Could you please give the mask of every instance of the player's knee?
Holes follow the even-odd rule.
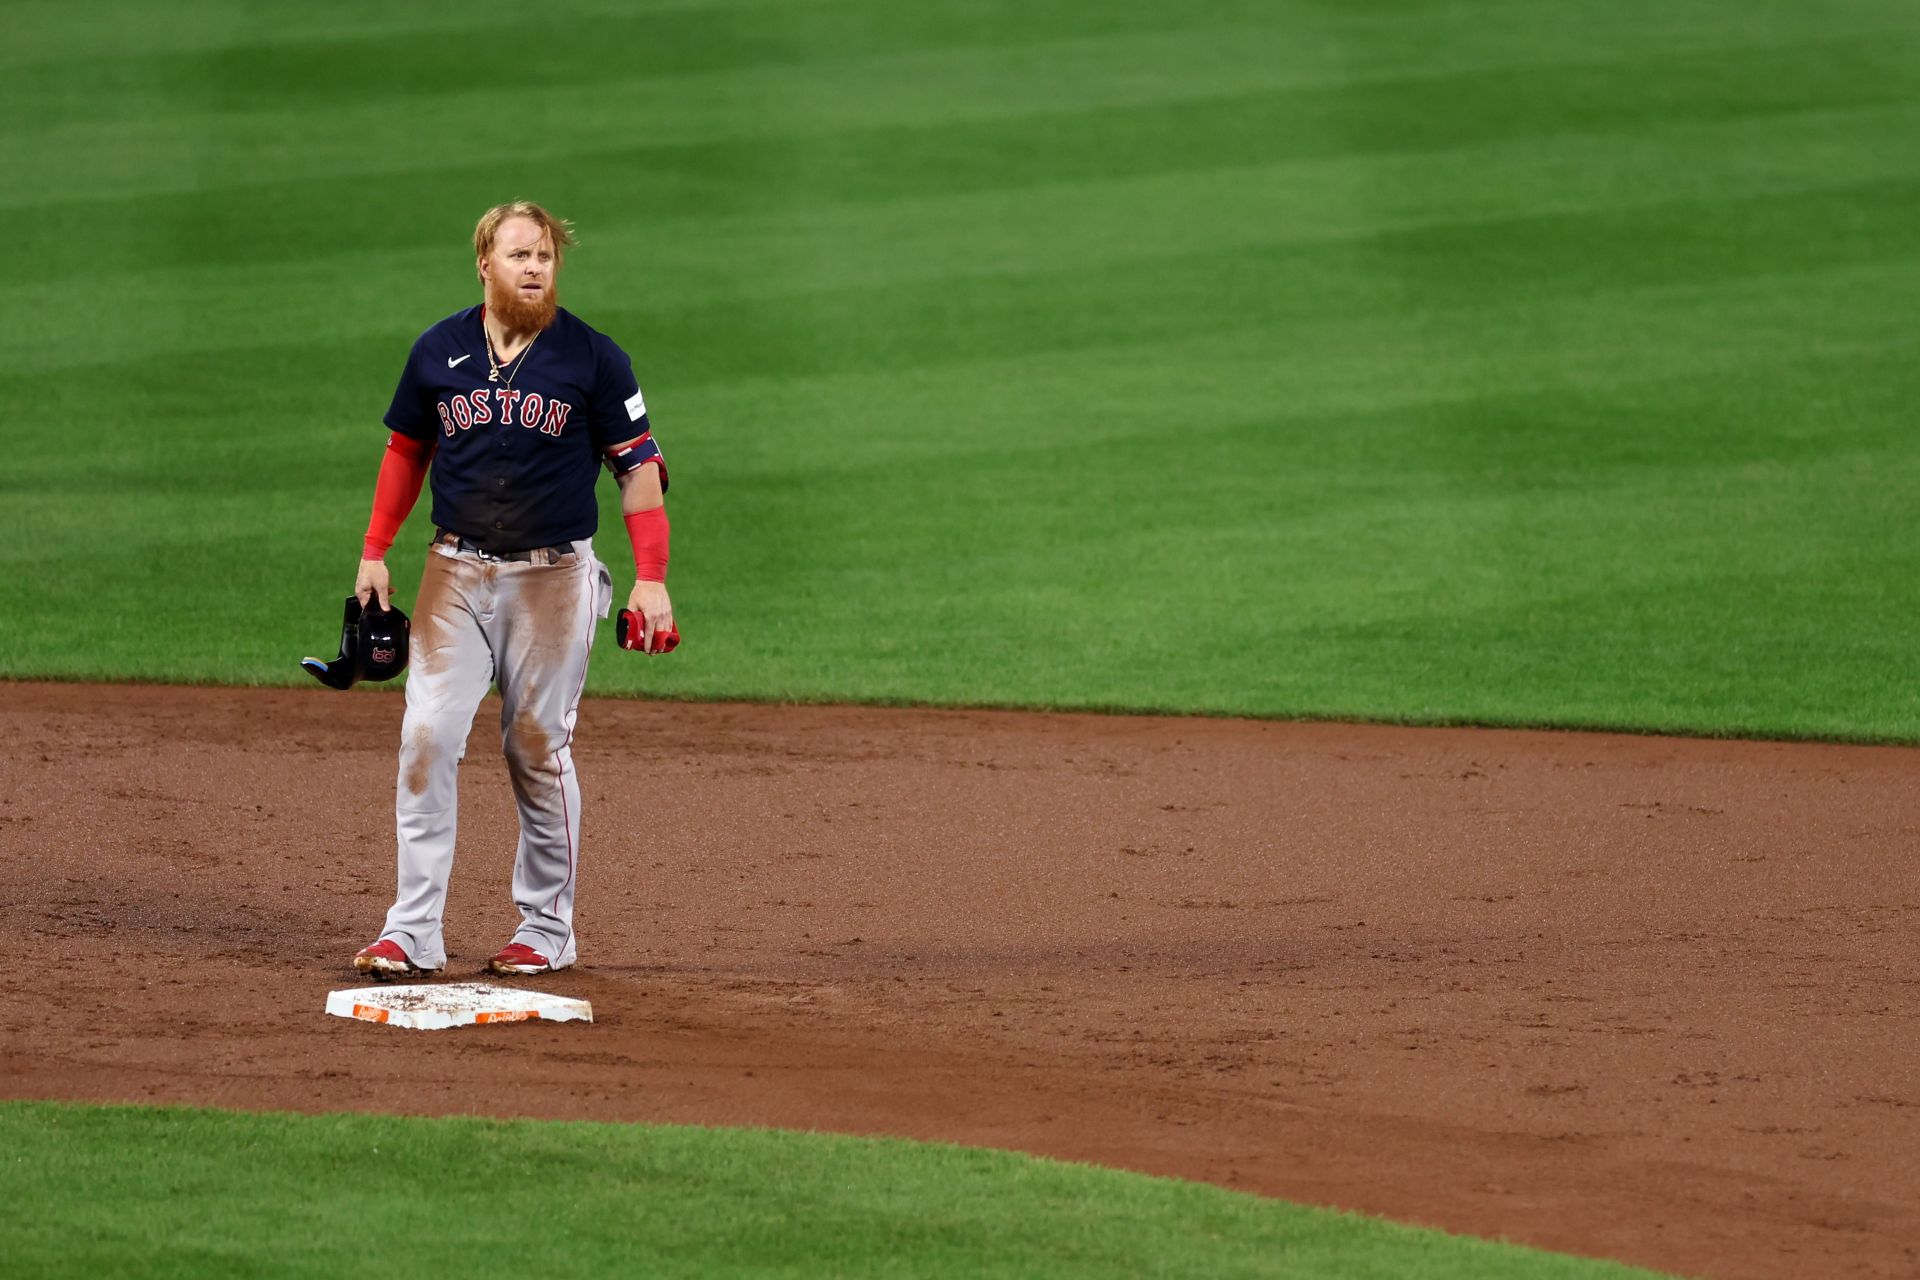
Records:
[[[457,764],[464,753],[464,734],[458,724],[450,720],[443,721],[437,718],[411,715],[404,721],[400,753],[403,766],[411,764],[430,768],[443,762]]]
[[[504,754],[510,767],[516,771],[529,773],[543,771],[550,771],[553,754],[544,737],[509,733],[503,743]]]
[[[510,767],[517,772],[528,773],[552,772],[556,747],[565,736],[556,737],[554,730],[540,724],[529,715],[522,713],[507,724],[503,732],[503,750]]]

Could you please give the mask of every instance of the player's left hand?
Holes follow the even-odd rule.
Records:
[[[638,579],[630,593],[627,607],[641,623],[640,634],[627,636],[626,647],[651,654],[670,652],[669,637],[677,643],[678,633],[674,623],[672,605],[664,583]]]

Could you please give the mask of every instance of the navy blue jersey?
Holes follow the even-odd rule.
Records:
[[[646,442],[621,456],[620,471],[658,457],[642,395],[628,357],[615,343],[563,309],[524,354],[503,367],[500,381],[492,382],[480,306],[456,313],[431,327],[414,343],[384,422],[395,433],[437,444],[430,471],[433,522],[490,552],[503,553],[561,544],[593,536],[599,519],[594,484],[607,449],[643,436]]]

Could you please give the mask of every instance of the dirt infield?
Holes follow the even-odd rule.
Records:
[[[12,1096],[767,1125],[946,1139],[1128,1167],[1707,1276],[1920,1275],[1920,753],[1912,750],[1173,719],[600,702],[583,707],[576,747],[586,799],[578,968],[538,984],[594,1001],[597,1024],[413,1033],[321,1016],[326,991],[355,983],[345,961],[375,934],[392,888],[391,808],[400,701],[391,694],[0,684],[0,870],[6,938],[47,961],[0,989],[0,1093]],[[448,936],[454,976],[469,976],[509,934],[513,813],[490,702],[470,745]]]

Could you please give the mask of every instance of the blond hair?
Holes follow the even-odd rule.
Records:
[[[543,228],[553,240],[556,269],[563,260],[564,249],[576,243],[570,221],[556,217],[539,205],[528,201],[515,201],[494,206],[483,214],[476,225],[474,236],[476,263],[486,258],[492,249],[500,227],[508,219],[518,217],[529,219]]]

